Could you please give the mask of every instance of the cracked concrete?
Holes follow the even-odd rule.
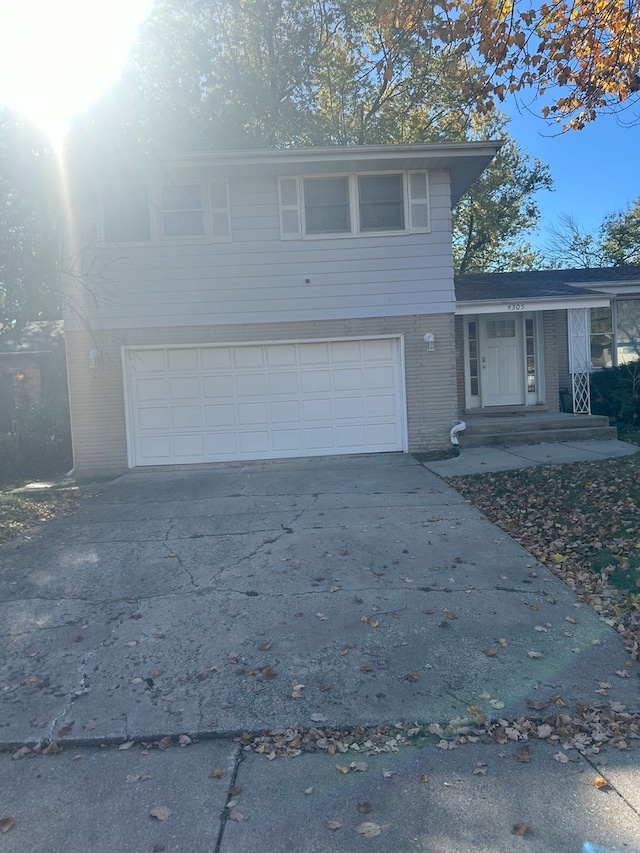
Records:
[[[515,714],[524,712],[526,700],[562,690],[566,700],[594,701],[598,681],[614,681],[610,696],[632,706],[638,697],[636,681],[612,675],[625,661],[619,638],[587,608],[580,608],[565,586],[459,496],[409,456],[391,456],[303,460],[149,474],[137,472],[95,488],[71,518],[55,521],[2,550],[0,621],[3,647],[0,741],[15,744],[59,736],[75,741],[113,740],[181,732],[213,734],[308,722],[320,710],[332,726],[392,723],[399,718],[441,722],[461,714],[485,691]],[[500,637],[506,642],[494,658],[483,653]],[[305,684],[299,698],[292,698],[292,683]]]
[[[317,459],[131,474],[91,489],[72,517],[47,523],[0,549],[0,742],[7,746],[57,739],[62,753],[14,762],[0,753],[4,812],[18,821],[1,839],[7,853],[166,851],[232,853],[387,850],[438,853],[511,853],[515,843],[541,853],[578,853],[583,840],[629,852],[640,833],[637,767],[632,750],[590,761],[574,753],[566,766],[553,760],[551,743],[532,743],[532,765],[513,761],[514,745],[486,745],[444,751],[433,746],[370,758],[367,773],[337,773],[335,756],[322,754],[275,762],[242,751],[233,735],[313,722],[320,713],[328,726],[376,725],[403,720],[446,723],[476,704],[488,715],[526,713],[526,701],[561,693],[566,704],[602,702],[600,682],[612,683],[607,697],[638,711],[637,674],[622,679],[626,657],[620,638],[543,566],[412,457],[397,455]],[[187,733],[203,740],[185,749],[149,750],[143,743]],[[370,840],[352,831],[367,818],[382,826],[380,838]],[[520,820],[535,826],[522,841],[509,831]],[[592,786],[594,772],[607,774],[609,796]],[[167,821],[152,819],[149,811],[160,804],[171,808]],[[130,750],[104,746],[136,741]],[[341,830],[328,830],[327,820],[338,820]],[[363,816],[356,807],[364,802],[372,809]]]

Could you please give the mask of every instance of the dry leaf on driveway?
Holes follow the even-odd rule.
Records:
[[[328,820],[326,824],[327,828],[334,831],[341,828],[343,826],[342,822],[341,822],[337,820]]]
[[[171,810],[168,806],[164,805],[160,805],[152,808],[149,813],[150,816],[155,818],[159,821],[164,821],[171,815]]]
[[[525,822],[520,822],[522,823],[517,823],[512,827],[511,834],[517,836],[524,837],[529,831],[533,830],[533,826],[529,823]]]
[[[10,830],[15,824],[15,818],[11,817],[5,817],[0,819],[0,833],[4,834]]]
[[[355,827],[355,831],[366,838],[373,838],[378,836],[382,833],[383,826],[373,821],[366,821]]]

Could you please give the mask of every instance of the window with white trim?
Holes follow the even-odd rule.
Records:
[[[430,230],[429,209],[428,172],[418,171],[406,173],[355,174],[317,177],[284,177],[279,179],[280,225],[282,239],[359,235],[382,233],[405,233],[426,232]]]
[[[133,184],[115,184],[102,191],[102,237],[106,243],[149,243],[227,241],[231,239],[230,207],[227,180],[218,180],[205,183],[174,183],[151,187]]]

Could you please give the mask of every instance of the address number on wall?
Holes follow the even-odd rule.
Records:
[[[526,306],[522,303],[517,302],[515,303],[510,303],[507,305],[508,311],[524,311]]]

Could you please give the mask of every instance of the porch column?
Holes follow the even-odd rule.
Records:
[[[569,358],[569,367],[572,379],[573,409],[574,413],[590,414],[590,387],[589,378],[591,366],[590,351],[590,308],[571,308],[567,310],[568,326]]]

